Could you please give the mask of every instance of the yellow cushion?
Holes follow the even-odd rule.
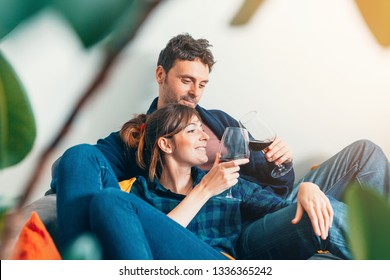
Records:
[[[136,180],[136,178],[134,177],[132,178],[131,178],[127,180],[122,180],[124,181],[119,182],[120,188],[122,191],[127,192],[129,193],[131,190],[132,185]]]

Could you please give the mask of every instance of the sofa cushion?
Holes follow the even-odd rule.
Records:
[[[30,217],[24,225],[20,233],[15,246],[12,254],[11,259],[20,260],[60,260],[61,257],[52,239],[45,226],[42,222],[37,212],[33,211]]]
[[[40,198],[32,203],[28,205],[23,208],[22,213],[25,222],[27,221],[33,211],[37,212],[37,213],[53,240],[57,247],[58,247],[59,236],[58,231],[57,221],[56,208],[56,194],[51,194]]]

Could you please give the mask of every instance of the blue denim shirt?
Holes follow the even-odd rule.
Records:
[[[229,200],[213,197],[208,200],[189,224],[187,228],[201,239],[216,249],[228,253],[235,258],[235,246],[243,225],[253,219],[262,217],[266,214],[275,211],[288,205],[289,203],[272,192],[244,179],[239,178],[238,183],[232,187],[232,192],[233,196],[241,200]],[[186,196],[174,193],[162,186],[157,179],[152,182],[139,175],[131,188],[131,192],[166,214],[176,207]],[[192,167],[192,176],[194,183],[193,187],[196,187],[206,173],[197,167]]]

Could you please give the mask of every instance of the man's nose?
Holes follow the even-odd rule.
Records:
[[[190,90],[189,93],[194,96],[197,97],[200,95],[200,90],[198,86],[197,85],[193,85]]]

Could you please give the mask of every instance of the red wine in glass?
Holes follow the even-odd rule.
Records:
[[[253,138],[250,139],[249,146],[250,150],[255,151],[263,151],[270,145],[271,145],[276,138],[276,132],[265,122],[257,111],[250,111],[241,118],[239,122],[241,127],[246,128]],[[292,160],[275,166],[270,175],[275,178],[278,178],[288,173],[292,168]]]
[[[227,157],[221,156],[220,159],[222,162],[226,162],[239,159],[248,158],[240,155],[237,156],[229,156]]]
[[[249,145],[249,137],[248,132],[246,129],[238,127],[227,127],[224,132],[221,141],[219,149],[220,156],[220,160],[224,162],[240,159],[249,158],[250,154]],[[220,198],[226,199],[235,200],[239,201],[241,199],[233,197],[231,190],[231,188],[215,197]]]
[[[249,143],[249,149],[253,151],[261,151],[265,149],[274,142],[272,141],[266,141],[254,140],[250,140]]]

